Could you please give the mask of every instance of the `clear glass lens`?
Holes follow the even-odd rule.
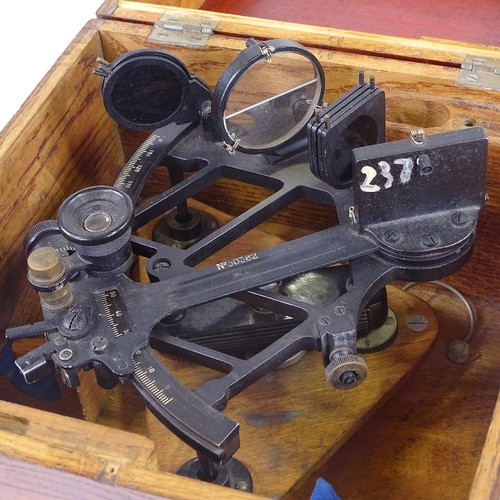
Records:
[[[279,145],[294,135],[305,126],[318,102],[321,92],[321,81],[313,63],[303,55],[289,52],[272,54],[271,63],[266,59],[259,60],[247,70],[237,82],[231,92],[224,113],[225,128],[233,143],[239,141],[239,146],[248,149],[268,149]]]

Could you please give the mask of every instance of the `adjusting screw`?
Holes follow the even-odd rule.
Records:
[[[327,381],[335,388],[346,390],[351,389],[361,384],[366,379],[368,370],[367,365],[364,359],[357,355],[341,355],[331,360],[326,369],[325,374]]]

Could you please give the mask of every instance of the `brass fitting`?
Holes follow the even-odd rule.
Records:
[[[57,249],[50,247],[40,247],[32,252],[28,257],[28,277],[30,281],[36,288],[43,308],[49,311],[55,312],[67,307],[71,304],[73,299],[69,284],[63,282],[67,271],[65,264]],[[51,288],[51,291],[41,291],[40,288]]]

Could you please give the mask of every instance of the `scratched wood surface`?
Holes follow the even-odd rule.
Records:
[[[104,498],[109,500],[129,498],[151,500],[162,498],[173,500],[199,500],[210,498],[241,500],[255,498],[244,493],[203,483],[160,471],[155,453],[155,443],[143,436],[10,403],[0,401],[0,478],[3,498],[68,498],[73,497],[84,499]]]
[[[414,377],[320,470],[343,494],[358,498],[402,498],[467,498],[498,393],[499,365],[495,335],[498,322],[499,246],[499,93],[456,86],[457,68],[466,52],[499,57],[495,48],[428,40],[405,40],[281,23],[221,15],[223,30],[212,37],[204,50],[166,46],[213,87],[225,66],[244,48],[244,38],[250,34],[264,38],[285,37],[308,43],[325,66],[327,77],[326,98],[330,101],[355,84],[359,68],[376,76],[378,85],[386,90],[389,140],[406,137],[410,129],[423,125],[428,133],[455,129],[475,123],[484,126],[490,138],[488,189],[490,197],[479,224],[476,251],[470,262],[449,281],[473,298],[481,320],[472,344],[473,360],[461,366],[449,365],[444,357],[446,342],[463,330],[466,320],[455,300],[439,290],[429,299],[440,315],[441,333],[427,361],[417,370]],[[0,219],[3,225],[0,246],[0,300],[3,304],[0,329],[41,319],[37,301],[26,282],[22,242],[26,230],[39,220],[53,217],[62,200],[76,189],[98,183],[111,184],[128,156],[141,137],[124,133],[106,116],[100,98],[100,79],[91,74],[97,55],[110,60],[126,50],[153,45],[145,40],[151,26],[164,6],[113,1],[102,9],[103,19],[88,23],[9,125],[0,134]],[[284,239],[319,228],[330,220],[329,209],[305,203],[263,228]],[[234,216],[263,195],[257,191],[248,194],[239,186],[218,186],[202,197]],[[24,395],[17,396],[0,376],[0,396],[24,402]],[[71,405],[61,405],[58,412],[82,414]],[[143,428],[147,417],[131,427]],[[127,410],[130,401],[125,398],[120,404]],[[104,19],[116,15],[125,21]],[[306,499],[309,488],[300,489]],[[26,404],[36,406],[40,403],[29,400]],[[133,479],[140,482],[140,472]]]

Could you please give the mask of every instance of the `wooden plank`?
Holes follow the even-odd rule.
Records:
[[[493,415],[485,443],[469,497],[470,500],[494,500],[500,498],[500,455],[499,451],[500,447],[500,398],[499,396]]]
[[[125,436],[120,432],[87,422],[0,401],[0,453],[23,460],[110,483],[114,482],[114,478],[125,463],[132,462],[143,468],[149,469],[158,467],[154,453],[154,443],[144,437],[129,433]]]
[[[55,67],[38,86],[16,116],[0,134],[0,173],[2,180],[0,191],[1,222],[3,229],[3,237],[0,246],[0,254],[3,260],[10,264],[0,268],[0,283],[9,285],[0,287],[0,299],[4,307],[0,320],[0,328],[3,332],[7,326],[34,321],[36,317],[24,303],[35,297],[24,279],[18,279],[25,274],[24,252],[22,246],[26,230],[40,220],[53,218],[58,207],[68,193],[85,186],[100,183],[112,183],[115,165],[123,164],[123,154],[116,126],[103,110],[100,94],[101,79],[92,74],[96,58],[102,55],[98,30],[103,21],[93,21],[78,35],[58,61]]]
[[[215,32],[221,34],[267,39],[276,38],[290,38],[308,46],[392,58],[444,64],[458,68],[468,53],[488,57],[494,57],[495,48],[480,44],[453,42],[449,40],[445,43],[426,39],[417,39],[368,33],[280,21],[278,24],[275,20],[221,13],[195,9],[180,9],[165,1],[149,3],[139,1],[119,0],[115,2],[108,2],[96,13],[101,18],[127,20],[132,22],[152,24],[164,14],[168,14],[174,17],[185,16],[199,19],[220,21]]]
[[[9,473],[0,474],[3,494],[14,492],[19,495],[20,491],[33,493],[30,498],[46,498],[46,491],[51,489],[52,498],[67,498],[76,494],[78,498],[125,498],[154,499],[156,495],[173,500],[202,500],[208,498],[219,498],[223,500],[235,500],[253,498],[245,493],[158,471],[153,442],[142,436],[21,406],[0,401],[0,470]]]
[[[132,492],[126,488],[97,483],[86,478],[48,468],[0,455],[0,487],[4,498],[29,498],[33,500],[66,500],[76,495],[81,500],[93,500],[97,498],[104,498],[108,500],[122,500],[129,497],[132,493],[135,500],[158,500],[164,497],[143,493],[136,491]]]

